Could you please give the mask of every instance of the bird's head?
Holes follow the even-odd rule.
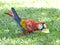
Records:
[[[38,29],[42,30],[46,28],[46,26],[45,22],[38,22],[37,25]]]
[[[39,30],[42,30],[42,33],[50,33],[49,29],[46,28],[46,26],[45,22],[39,22],[37,25]]]

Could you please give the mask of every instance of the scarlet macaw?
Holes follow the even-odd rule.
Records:
[[[12,17],[13,17],[15,21],[16,21],[20,28],[23,32],[25,34],[27,34],[34,31],[38,30],[42,30],[46,28],[45,22],[35,22],[34,20],[26,19],[20,19],[22,18],[18,16],[14,8],[11,8],[12,12],[10,11],[7,13],[5,14],[7,14]]]

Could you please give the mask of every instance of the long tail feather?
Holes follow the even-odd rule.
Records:
[[[21,18],[19,18],[14,8],[11,8],[13,15],[14,13],[14,18],[17,23],[20,24]]]
[[[13,12],[15,21],[19,24],[19,26],[23,32],[24,32],[28,31],[24,29],[20,24],[21,18],[19,18],[14,8],[11,8],[12,12]]]
[[[12,12],[9,10],[7,11],[9,12],[4,13],[12,17],[14,16]]]

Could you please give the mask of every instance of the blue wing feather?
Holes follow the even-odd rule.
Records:
[[[13,12],[15,21],[19,24],[20,24],[21,18],[19,18],[14,8],[11,8],[12,12]]]

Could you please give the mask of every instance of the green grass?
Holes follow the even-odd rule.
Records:
[[[48,34],[44,34],[40,32],[42,31],[36,31],[33,33],[31,33],[27,35],[23,35],[21,29],[20,31],[20,27],[19,29],[18,26],[14,20],[12,20],[14,19],[3,13],[7,12],[7,10],[11,8],[12,6],[13,5],[11,4],[2,3],[1,1],[0,5],[1,3],[0,12],[0,45],[60,45],[60,10],[59,9],[49,8],[32,8],[34,7],[30,8],[19,7],[15,7],[17,5],[18,3],[15,4],[14,2],[14,4],[15,6],[13,6],[16,10],[18,14],[21,18],[25,18],[32,19],[38,22],[42,21],[46,22],[47,27],[50,31],[50,33]],[[10,6],[10,7],[9,8],[9,6]]]

